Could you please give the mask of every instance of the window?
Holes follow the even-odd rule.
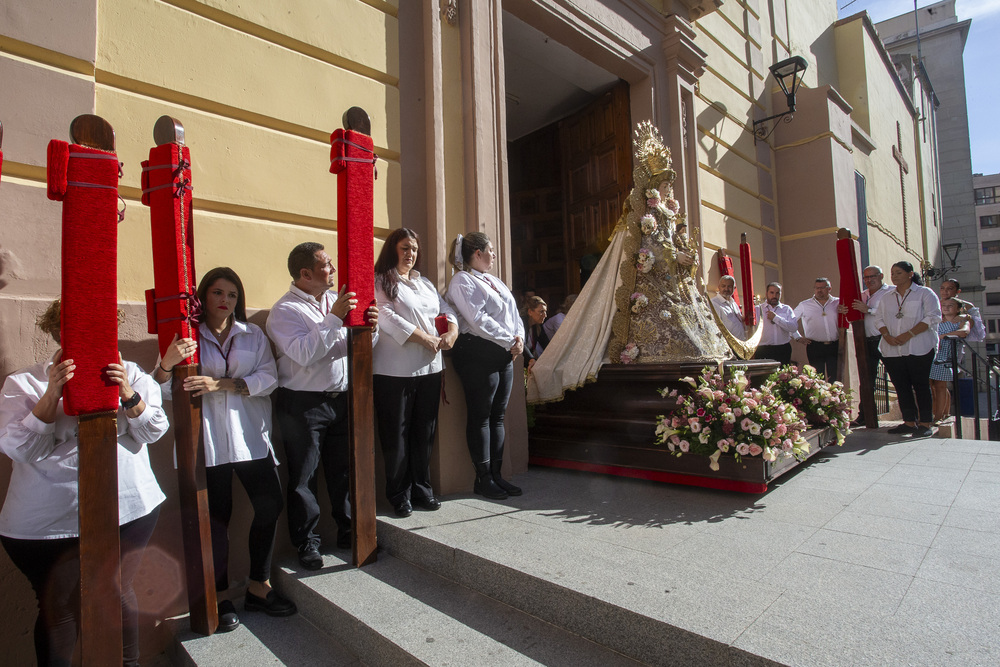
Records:
[[[982,254],[1000,254],[1000,240],[995,240],[991,241],[986,241],[982,242]]]
[[[994,214],[995,215],[979,216],[980,224],[981,228],[994,228],[1000,226],[1000,215]]]
[[[1000,266],[995,266],[993,267],[984,267],[984,276],[985,280],[996,280],[1000,279]]]
[[[992,319],[991,319],[987,321],[988,327],[988,333],[993,334],[997,333],[996,332],[996,320]]]
[[[975,202],[977,205],[997,203],[1000,195],[997,191],[999,189],[996,185],[992,187],[977,188],[974,190],[975,198]]]
[[[986,305],[991,306],[996,306],[1000,305],[1000,292],[986,292]]]
[[[991,355],[995,355],[997,352],[997,344],[995,343],[987,343],[986,347],[987,353]]]

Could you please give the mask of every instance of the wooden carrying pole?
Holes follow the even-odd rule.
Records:
[[[193,215],[189,150],[184,145],[184,129],[179,120],[163,115],[155,124],[153,133],[156,147],[150,150],[149,160],[143,163],[143,202],[151,208],[151,232],[153,247],[155,288],[147,292],[147,316],[150,333],[157,333],[161,355],[165,353],[174,336],[197,339],[198,304],[194,295],[196,288],[193,254]],[[191,630],[209,636],[219,627],[202,434],[201,397],[194,397],[182,387],[185,379],[198,374],[198,359],[196,353],[173,368],[171,389],[182,535]]]
[[[866,334],[863,314],[853,309],[853,301],[861,298],[857,257],[857,243],[852,237],[850,230],[841,227],[837,234],[838,239],[836,247],[840,272],[840,294],[841,304],[849,307],[847,315],[838,315],[839,371],[841,379],[845,379],[848,365],[846,324],[850,326],[855,344],[855,353],[859,379],[860,402],[867,428],[878,428],[878,416],[874,396],[874,389],[870,373],[870,360],[867,355]]]
[[[90,357],[87,363],[98,369],[117,362],[117,251],[117,162],[114,131],[108,122],[98,116],[83,115],[72,121],[65,172],[53,148],[62,142],[51,142],[49,152],[50,198],[55,187],[52,174],[66,174],[62,189],[63,211],[63,283],[61,309],[63,358],[73,358],[80,369],[82,357]],[[80,545],[80,606],[81,660],[85,667],[101,667],[122,663],[117,435],[117,387],[107,387],[102,373],[78,371],[64,390],[64,410],[79,415],[78,446],[79,535]],[[103,263],[91,273],[92,287],[103,296],[99,302],[74,289],[76,267],[94,268],[94,261]],[[102,175],[115,185],[85,183],[74,160],[86,163],[102,163]],[[78,413],[69,394],[75,390],[82,404],[92,402],[84,394],[101,393],[102,410]],[[103,160],[87,160],[80,147],[95,149]],[[102,253],[110,253],[102,258],[89,257],[99,245]],[[95,242],[88,247],[79,241],[88,237]],[[80,198],[88,198],[87,205],[78,207]],[[85,333],[80,324],[92,324]],[[115,296],[107,299],[109,289]]]
[[[372,359],[373,341],[372,328],[365,323],[363,313],[374,300],[373,252],[374,156],[368,114],[358,107],[352,107],[343,116],[344,130],[336,130],[331,137],[331,172],[338,174],[338,263],[349,291],[357,293],[359,306],[348,315],[345,324],[350,327],[348,333],[350,474],[350,494],[352,510],[353,564],[358,567],[375,562],[377,549],[374,474],[374,417],[372,383]]]

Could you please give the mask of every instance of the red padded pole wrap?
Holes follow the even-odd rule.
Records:
[[[374,302],[374,245],[373,222],[374,182],[374,145],[371,136],[351,130],[338,129],[331,136],[331,172],[338,175],[338,270],[341,274],[340,283],[346,283],[348,290],[356,293],[358,308],[349,312],[345,319],[345,325],[350,327],[367,326],[364,314],[368,305]]]
[[[164,354],[175,334],[197,340],[197,319],[200,309],[195,297],[196,281],[194,265],[193,217],[190,161],[189,149],[173,142],[151,148],[148,161],[143,162],[142,201],[150,207],[152,245],[154,264],[154,288],[152,298],[147,297],[147,308],[153,307],[147,314],[151,333],[157,333],[160,353]],[[197,353],[180,364],[197,364]]]
[[[752,272],[751,251],[749,243],[740,243],[740,250],[741,278],[742,279],[743,297],[744,323],[748,326],[756,326],[757,322],[757,313],[754,302],[753,291],[753,279]]]
[[[850,307],[846,314],[838,314],[838,328],[849,328],[849,323],[863,319],[864,314],[856,310],[851,306],[855,300],[860,300],[861,296],[857,255],[857,242],[852,238],[837,239],[836,248],[840,278],[840,287],[839,296],[841,303]]]
[[[117,280],[117,244],[119,163],[116,154],[54,140],[49,146],[48,181],[49,197],[62,199],[62,266],[61,343],[64,359],[73,359],[77,367],[75,375],[64,387],[64,409],[67,415],[75,416],[99,412],[116,411],[118,406],[118,386],[107,379],[103,369],[118,361]]]

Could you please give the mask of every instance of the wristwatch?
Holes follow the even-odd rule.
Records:
[[[142,398],[138,392],[134,392],[131,398],[127,400],[121,400],[121,406],[126,410],[133,408],[138,405]]]

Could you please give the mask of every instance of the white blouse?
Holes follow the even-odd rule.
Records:
[[[451,278],[446,297],[460,317],[459,324],[461,333],[469,333],[489,340],[508,350],[514,345],[516,337],[525,338],[524,326],[513,295],[502,281],[495,277],[472,269],[458,272]]]
[[[9,376],[4,383],[0,400],[0,448],[13,462],[12,476],[0,517],[0,535],[18,539],[55,539],[79,536],[78,503],[78,418],[66,415],[60,398],[55,422],[50,424],[40,420],[31,412],[48,387],[50,360]],[[165,499],[151,468],[146,445],[160,439],[169,429],[158,384],[134,363],[125,362],[130,384],[146,404],[144,411],[134,419],[128,419],[120,405],[117,414],[117,439],[119,524],[123,525],[147,515]]]
[[[438,373],[444,368],[440,351],[432,352],[418,342],[408,340],[417,328],[430,335],[438,335],[434,319],[440,314],[445,314],[449,322],[458,323],[457,317],[454,311],[428,279],[423,277],[416,270],[411,270],[409,280],[398,276],[396,300],[391,300],[382,290],[376,278],[375,294],[379,309],[379,326],[387,336],[373,351],[373,374],[397,377],[413,377]]]
[[[898,346],[889,345],[883,337],[878,349],[884,357],[921,356],[938,349],[938,324],[942,319],[939,299],[936,293],[929,288],[912,284],[905,294],[901,294],[895,289],[885,293],[878,303],[873,324],[879,331],[884,325],[890,335],[895,337],[910,330],[920,322],[925,322],[929,328]]]
[[[245,380],[249,393],[247,397],[236,392],[220,390],[202,395],[202,422],[206,467],[236,462],[260,459],[269,455],[277,463],[271,442],[272,420],[272,405],[269,396],[278,385],[276,364],[272,354],[269,340],[257,325],[234,321],[229,334],[221,347],[204,322],[199,327],[199,348],[200,374],[216,378],[226,377]]]

